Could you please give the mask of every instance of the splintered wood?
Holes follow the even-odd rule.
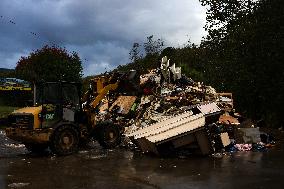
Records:
[[[111,112],[114,107],[118,107],[120,108],[119,113],[123,114],[127,114],[129,112],[137,97],[135,96],[119,96],[115,102],[111,105],[110,110]]]

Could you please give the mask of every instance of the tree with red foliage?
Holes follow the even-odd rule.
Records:
[[[53,46],[49,46],[47,45],[40,49],[33,52],[27,57],[21,57],[16,66],[16,73],[17,77],[31,82],[46,81],[79,81],[82,76],[82,64],[80,58],[76,52],[68,53],[66,49],[61,47]]]

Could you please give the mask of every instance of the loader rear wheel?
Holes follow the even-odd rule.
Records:
[[[54,132],[50,142],[51,142],[50,147],[52,152],[58,155],[68,155],[73,153],[77,151],[78,150],[79,140],[79,136],[78,132],[73,126],[69,125],[63,125],[56,129]]]
[[[115,125],[109,122],[103,122],[98,125],[97,135],[97,139],[100,145],[105,148],[113,148],[120,144],[121,140],[121,136],[119,128]]]

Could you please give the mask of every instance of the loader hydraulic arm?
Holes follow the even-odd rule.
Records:
[[[103,88],[99,91],[98,90],[98,95],[96,97],[90,104],[90,105],[92,108],[96,108],[96,106],[100,103],[103,98],[105,98],[105,97],[109,91],[116,90],[118,86],[119,82],[118,80],[117,82],[113,84],[109,84]]]

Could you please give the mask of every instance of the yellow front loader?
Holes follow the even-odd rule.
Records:
[[[46,82],[38,84],[36,88],[35,103],[35,107],[27,107],[14,111],[9,117],[10,126],[6,129],[6,133],[9,138],[24,143],[29,150],[35,152],[46,150],[48,147],[54,154],[65,155],[70,154],[78,150],[78,146],[82,143],[91,138],[96,139],[103,147],[110,148],[117,146],[121,140],[122,126],[107,120],[97,120],[96,116],[98,111],[97,107],[106,96],[117,91],[121,80],[124,79],[122,74],[114,74],[109,76],[100,76],[90,81],[90,89],[81,97],[81,84],[69,82]]]

